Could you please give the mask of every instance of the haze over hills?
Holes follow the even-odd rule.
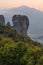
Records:
[[[14,8],[2,10],[0,10],[0,14],[3,14],[5,17],[6,22],[9,22],[7,21],[11,22],[12,25],[12,18],[14,14],[19,14],[28,16],[30,25],[27,33],[30,34],[28,33],[33,34],[37,34],[38,36],[43,33],[43,12],[40,11],[26,6],[22,6],[20,7]],[[33,36],[34,38],[34,35]],[[32,36],[31,35],[31,37],[32,37]],[[37,36],[36,35],[36,37],[37,37]]]

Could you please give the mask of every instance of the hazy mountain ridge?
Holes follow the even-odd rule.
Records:
[[[30,22],[30,26],[29,31],[31,33],[35,33],[36,34],[40,32],[41,33],[43,33],[43,29],[42,31],[43,27],[43,12],[40,11],[35,9],[24,6],[23,6],[16,8],[8,9],[5,11],[6,10],[2,11],[4,16],[5,16],[6,20],[6,22],[10,21],[12,25],[12,16],[15,14],[19,14],[28,16]]]
[[[9,22],[7,21],[11,22],[12,25],[12,19],[13,15],[17,14],[26,15],[29,19],[29,25],[30,23],[29,28],[27,33],[30,34],[28,33],[32,34],[36,34],[37,36],[38,37],[41,35],[39,34],[43,34],[43,12],[35,9],[33,8],[31,8],[26,6],[22,6],[20,7],[14,8],[2,10],[1,9],[0,14],[3,14],[5,17],[6,22]],[[37,34],[38,34],[39,35],[37,35]]]

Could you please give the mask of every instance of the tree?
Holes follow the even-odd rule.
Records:
[[[8,21],[6,25],[6,26],[11,27],[11,25],[9,21]]]

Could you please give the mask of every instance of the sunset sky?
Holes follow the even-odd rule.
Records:
[[[43,0],[0,0],[0,9],[5,8],[3,9],[7,8],[11,8],[20,6],[24,5],[27,6],[38,9],[39,10],[43,11]]]

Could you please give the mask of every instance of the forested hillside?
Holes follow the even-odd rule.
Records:
[[[31,40],[28,36],[23,36],[25,35],[19,34],[16,30],[12,30],[14,29],[7,27],[9,26],[4,26],[0,25],[0,65],[43,65],[43,46],[41,46],[41,44],[37,42]]]

